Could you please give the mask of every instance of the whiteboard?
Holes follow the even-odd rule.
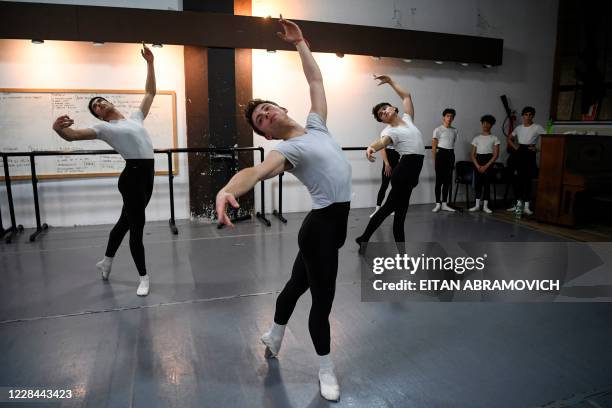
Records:
[[[73,128],[86,128],[100,122],[89,111],[87,104],[93,96],[102,96],[114,104],[121,113],[127,117],[138,108],[144,95],[144,91],[108,90],[0,89],[0,152],[24,152],[48,150],[72,151],[77,150],[109,150],[113,148],[101,140],[92,140],[69,142],[64,140],[52,130],[52,125],[57,117],[67,114],[75,121]],[[46,156],[36,157],[36,173],[39,178],[89,177],[111,176],[119,174],[123,169],[125,162],[118,154],[102,155]],[[175,148],[177,144],[176,119],[176,95],[174,91],[158,91],[144,123],[155,149]],[[30,177],[30,164],[29,157],[8,157],[10,176],[17,179]],[[168,174],[167,155],[155,154],[155,174]],[[174,154],[173,172],[177,174],[178,164],[178,155]],[[0,170],[0,180],[5,174]],[[4,164],[0,157],[0,166]]]

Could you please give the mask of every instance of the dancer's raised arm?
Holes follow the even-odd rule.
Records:
[[[310,88],[311,112],[317,113],[325,123],[327,114],[327,106],[325,93],[322,74],[308,46],[298,25],[292,21],[283,19],[281,14],[279,21],[283,27],[284,33],[278,32],[277,35],[283,40],[294,44],[300,56],[304,73]]]
[[[149,48],[143,43],[143,49],[141,50],[141,54],[147,63],[147,76],[145,86],[145,95],[140,105],[140,109],[143,114],[143,119],[147,116],[151,106],[156,93],[156,83],[154,67],[154,58],[153,54]]]
[[[412,99],[411,94],[394,81],[390,76],[384,75],[378,75],[374,74],[374,79],[379,81],[378,85],[389,84],[398,95],[402,101],[404,112],[410,115],[414,122],[414,108]]]

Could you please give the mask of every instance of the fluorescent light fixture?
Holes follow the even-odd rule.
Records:
[[[339,52],[335,54],[337,55],[336,56],[339,58],[343,58],[344,56],[344,54]]]
[[[445,63],[442,61],[433,61],[436,63],[434,64],[441,65]]]
[[[403,59],[403,61],[407,63],[411,63],[412,61],[412,59]]]
[[[469,63],[468,63],[463,62],[459,64],[464,67],[470,66],[469,65]]]
[[[381,60],[381,57],[379,56],[371,56],[371,58],[378,61],[379,60]]]
[[[272,49],[267,49],[267,52],[271,54],[276,53],[276,50]]]
[[[30,41],[34,44],[43,44],[44,42],[44,40],[40,39],[33,39]]]
[[[152,47],[157,48],[162,48],[163,46],[163,44],[159,43],[154,43],[153,42]]]
[[[104,45],[104,42],[100,41],[94,41],[93,44],[94,46],[99,47]]]

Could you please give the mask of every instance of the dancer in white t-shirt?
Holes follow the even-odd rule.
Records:
[[[405,113],[400,117],[398,108],[386,102],[379,103],[373,107],[372,112],[376,120],[388,124],[381,133],[381,137],[374,142],[367,148],[366,156],[372,163],[375,159],[374,153],[385,148],[388,144],[392,144],[394,148],[401,156],[399,163],[392,173],[391,184],[392,188],[382,207],[372,217],[362,235],[355,240],[363,253],[365,246],[374,232],[388,216],[394,212],[393,233],[396,242],[405,242],[404,229],[404,224],[412,190],[418,185],[424,157],[424,146],[421,131],[413,124],[414,112],[414,107],[411,94],[389,77],[385,75],[375,76],[375,79],[381,82],[377,85],[388,84],[400,98]]]
[[[259,165],[239,171],[217,195],[216,206],[220,224],[232,225],[225,211],[228,204],[238,208],[237,198],[251,189],[261,180],[273,177],[284,171],[291,172],[306,186],[311,196],[313,209],[305,218],[298,235],[299,251],[293,266],[291,277],[277,298],[274,320],[270,329],[260,338],[266,347],[266,356],[275,357],[280,350],[286,326],[300,297],[309,289],[312,299],[308,327],[320,364],[319,376],[320,392],[325,399],[336,401],[340,396],[340,387],[335,374],[330,352],[330,332],[329,317],[333,304],[338,266],[338,249],[343,246],[346,237],[348,216],[350,208],[352,169],[341,148],[331,135],[326,125],[327,105],[321,72],[298,26],[281,16],[280,21],[285,33],[278,33],[280,38],[295,45],[300,57],[304,73],[309,86],[311,108],[304,127],[287,115],[287,110],[271,101],[256,99],[250,101],[245,110],[246,119],[256,133],[270,139],[281,140]]]
[[[104,281],[109,278],[114,257],[126,233],[130,232],[129,245],[132,256],[140,276],[140,281],[136,295],[143,296],[149,295],[150,283],[146,268],[143,240],[143,231],[145,223],[145,209],[152,195],[154,178],[154,153],[151,139],[143,124],[152,104],[156,91],[153,53],[143,44],[141,54],[147,63],[147,77],[145,87],[145,94],[139,108],[126,118],[112,103],[102,97],[93,97],[89,102],[88,107],[92,115],[102,121],[89,128],[79,129],[69,128],[75,122],[67,115],[60,116],[53,124],[53,128],[59,136],[68,141],[100,139],[112,146],[126,161],[126,165],[119,178],[118,187],[123,199],[123,206],[120,218],[111,231],[104,258],[96,264]]]
[[[515,154],[516,175],[514,178],[514,189],[516,201],[515,205],[508,209],[508,211],[515,211],[517,206],[527,215],[531,215],[530,203],[532,192],[532,180],[537,177],[538,172],[536,155],[538,142],[541,134],[545,134],[545,129],[540,125],[533,122],[535,115],[535,108],[527,106],[522,109],[522,125],[517,126],[508,137],[508,143],[515,149],[514,156]]]
[[[456,211],[447,204],[450,200],[450,192],[452,184],[452,176],[455,162],[454,147],[458,137],[458,130],[451,126],[457,112],[451,108],[447,108],[442,112],[443,124],[434,129],[432,140],[432,157],[436,174],[435,191],[436,204],[432,212],[445,211],[453,212]]]
[[[491,134],[491,129],[497,120],[491,115],[484,115],[481,119],[482,132],[472,140],[472,144],[471,159],[475,167],[475,189],[476,199],[475,206],[469,209],[470,213],[481,209],[481,199],[482,201],[482,210],[487,213],[492,213],[488,206],[488,202],[490,198],[490,187],[492,171],[492,167],[499,155],[499,148],[500,142],[498,137]],[[482,191],[484,188],[484,196]]]

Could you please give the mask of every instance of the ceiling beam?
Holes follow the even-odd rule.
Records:
[[[213,47],[288,50],[295,50],[291,45],[280,40],[275,34],[279,29],[278,19],[213,13],[88,6],[12,2],[0,1],[0,39],[32,39],[78,41],[96,41],[134,43],[140,42]],[[314,52],[323,52],[423,60],[435,60],[496,65],[502,65],[503,49],[503,39],[346,24],[294,20],[300,25]]]

